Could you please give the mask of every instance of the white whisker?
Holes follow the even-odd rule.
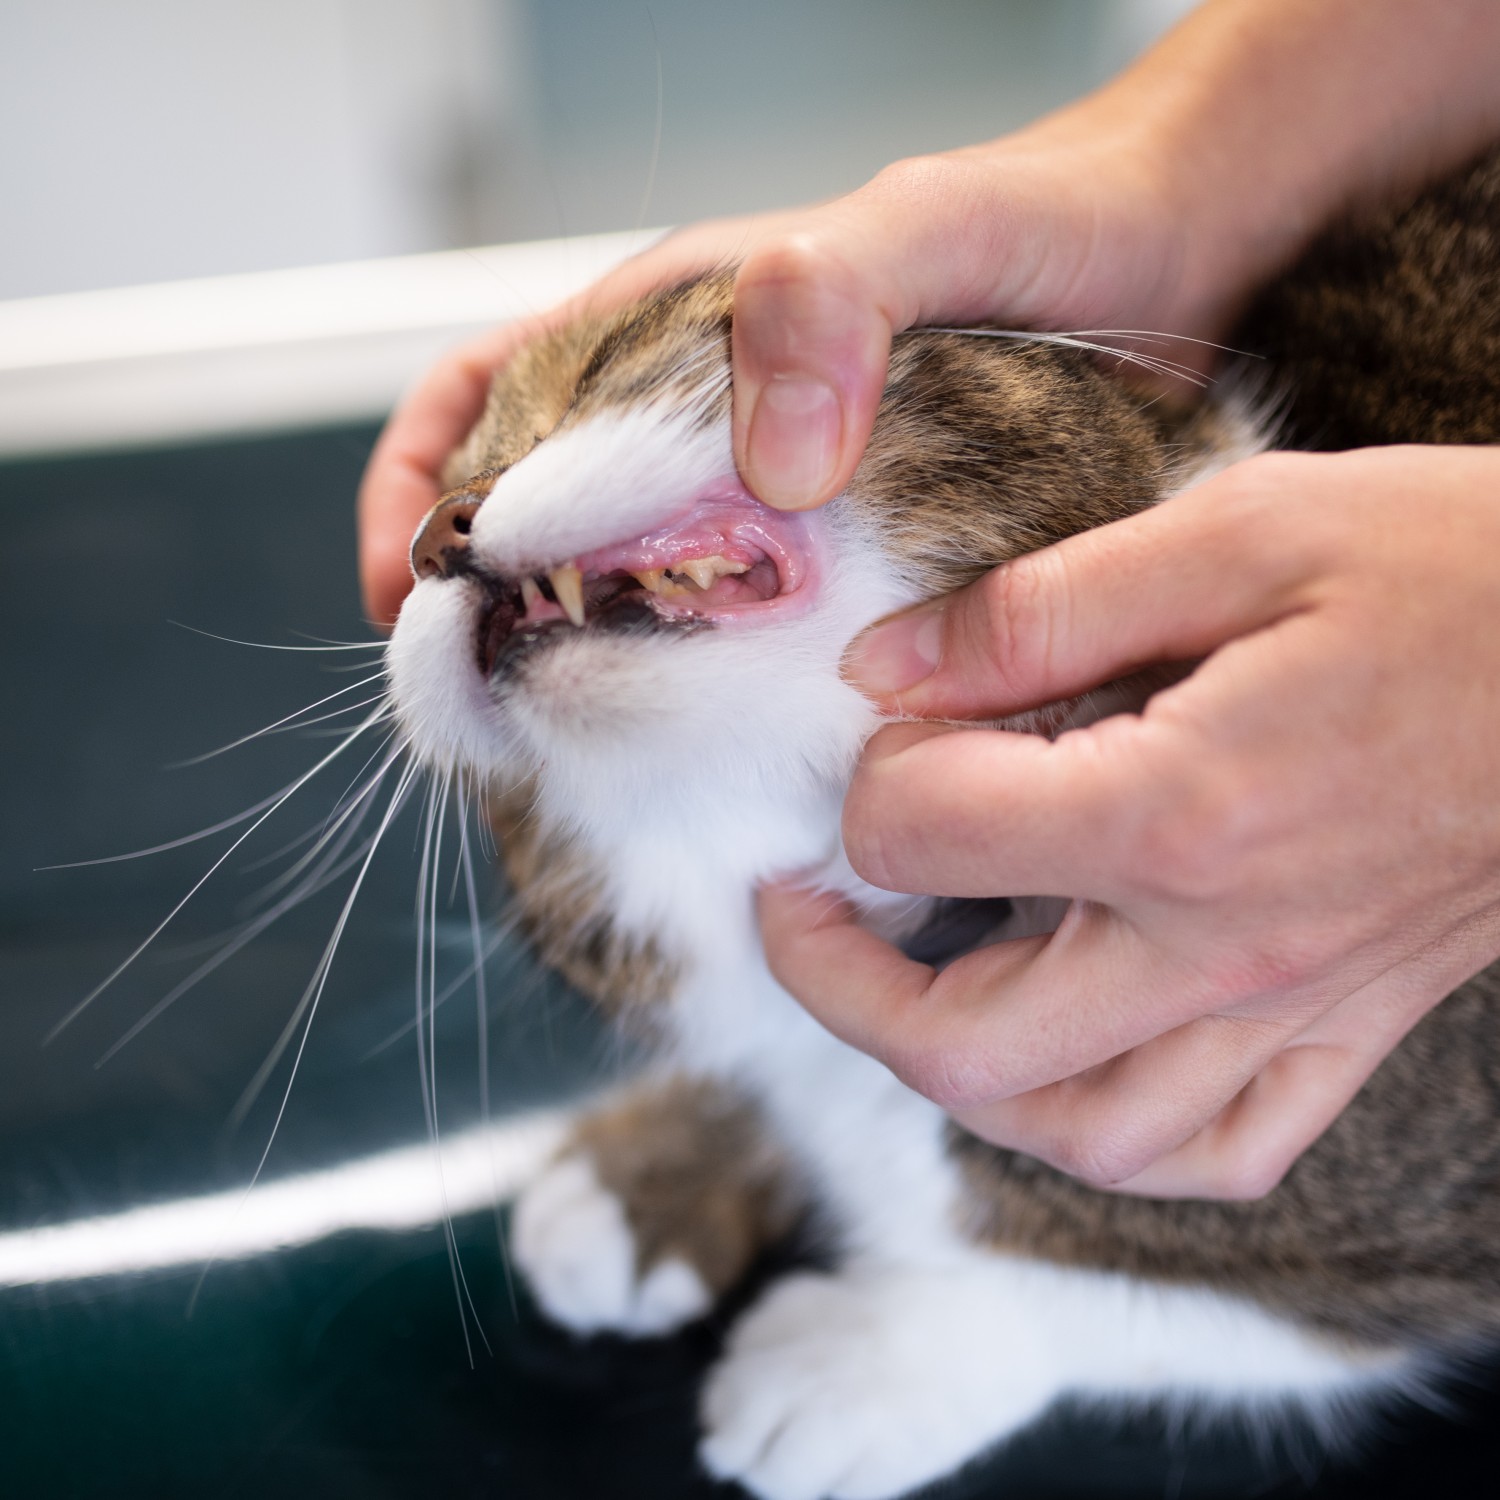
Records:
[[[1190,367],[1159,357],[1116,348],[1067,334],[1031,331],[952,327],[935,327],[927,331],[974,337],[1002,339],[1025,343],[1032,342],[1076,349],[1108,356],[1122,362],[1133,364],[1162,376],[1181,379],[1204,388],[1213,382]]]
[[[223,636],[174,620],[168,620],[169,624],[199,636],[224,643],[257,649],[296,652],[360,651],[384,651],[387,645],[383,640],[361,643],[332,643],[321,645],[295,646],[251,641]]]
[[[241,1124],[296,1031],[304,1011],[306,1015],[286,1085],[265,1146],[235,1210],[236,1218],[259,1180],[272,1149],[294,1085],[329,972],[351,912],[382,838],[402,805],[408,789],[419,768],[413,760],[404,769],[367,851],[313,976],[271,1052],[230,1114],[231,1127]],[[217,1256],[217,1252],[204,1263],[187,1304],[190,1315]]]
[[[277,1041],[231,1112],[230,1123],[234,1128],[241,1124],[295,1034],[304,1012],[310,1025],[350,913],[381,841],[404,801],[405,795],[419,769],[418,762],[412,761],[404,768],[327,944],[309,983]],[[304,1028],[293,1066],[292,1075],[272,1129],[272,1141],[283,1112],[308,1035],[308,1028]],[[271,1148],[269,1141],[256,1170],[257,1177]]]
[[[305,868],[314,861],[347,821],[357,813],[356,824],[366,815],[373,795],[390,769],[406,751],[404,745],[399,745],[351,799],[347,787],[315,833],[316,841],[310,849],[264,887],[249,901],[250,910],[298,877]],[[356,775],[363,775],[368,766],[389,744],[394,735],[394,730],[384,738]]]
[[[360,688],[380,680],[384,673],[376,673],[336,691],[259,729],[197,756],[170,764],[167,769],[181,769],[200,764],[278,730],[284,726],[291,728],[300,727],[292,722],[308,712]],[[383,699],[387,695],[383,692],[358,704],[345,706],[339,713],[351,712],[355,709]],[[329,715],[308,722],[322,722],[337,715]]]
[[[157,938],[212,876],[254,832],[303,786],[354,743],[375,721],[373,716],[355,730],[334,750],[317,762],[311,769],[295,780],[267,804],[258,804],[266,809],[210,866],[143,941],[93,990],[72,1008],[44,1037],[43,1046],[48,1045],[104,992]],[[242,815],[221,826],[232,826],[248,815]],[[192,841],[184,838],[179,843]]]

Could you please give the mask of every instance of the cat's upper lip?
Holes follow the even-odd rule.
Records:
[[[734,618],[747,609],[759,609],[795,594],[806,580],[809,551],[805,523],[798,517],[774,511],[758,502],[734,480],[699,498],[679,518],[643,536],[583,553],[571,561],[584,581],[624,573],[637,578],[652,596],[653,606],[667,613],[712,613],[715,617]]]
[[[625,602],[648,607],[669,623],[729,624],[776,616],[804,601],[815,567],[809,524],[803,517],[775,511],[755,500],[734,477],[710,486],[670,522],[646,534],[588,551],[550,566],[514,570],[475,569],[486,582],[488,598],[478,623],[478,655],[481,672],[487,677],[509,645],[543,627],[584,626]]]

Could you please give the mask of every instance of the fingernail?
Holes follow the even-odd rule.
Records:
[[[825,381],[805,375],[781,374],[773,375],[761,388],[750,421],[746,446],[746,478],[758,498],[780,508],[801,508],[820,501],[835,472],[843,426],[841,404],[837,394]]]
[[[844,674],[853,685],[879,697],[907,691],[931,676],[939,664],[942,646],[944,609],[940,603],[921,607],[870,628],[852,644],[844,660]]]

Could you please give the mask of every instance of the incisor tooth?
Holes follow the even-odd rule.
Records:
[[[557,601],[573,625],[582,627],[585,622],[585,616],[582,585],[582,574],[577,567],[570,564],[550,571],[548,576]]]
[[[522,576],[520,585],[523,598],[523,605],[525,614],[531,614],[542,600],[543,596],[538,586],[533,578],[529,576]]]

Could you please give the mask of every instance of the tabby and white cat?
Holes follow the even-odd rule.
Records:
[[[1066,346],[917,331],[898,337],[870,449],[844,494],[814,514],[789,516],[760,507],[736,479],[729,438],[730,277],[718,274],[537,340],[504,369],[412,551],[418,579],[389,649],[399,719],[419,758],[484,780],[524,927],[544,957],[600,1003],[653,1035],[661,1062],[651,1076],[581,1119],[567,1147],[515,1209],[514,1252],[547,1313],[574,1330],[656,1335],[702,1315],[768,1244],[811,1215],[831,1249],[831,1269],[787,1274],[740,1317],[702,1396],[703,1463],[769,1500],[874,1500],[934,1479],[1029,1422],[1063,1393],[1316,1409],[1421,1377],[1439,1354],[1500,1332],[1500,968],[1479,976],[1430,1013],[1274,1191],[1255,1202],[1152,1201],[1094,1191],[1047,1167],[968,1137],[878,1065],[822,1032],[769,976],[751,909],[759,882],[813,866],[893,933],[918,934],[934,906],[865,887],[841,859],[838,810],[855,759],[878,716],[838,673],[850,639],[880,616],[971,580],[1000,561],[1142,508],[1272,439],[1230,398],[1171,415]],[[1274,441],[1309,446],[1500,440],[1500,157],[1374,223],[1329,237],[1263,296],[1233,342],[1268,356],[1269,390],[1291,393]]]

